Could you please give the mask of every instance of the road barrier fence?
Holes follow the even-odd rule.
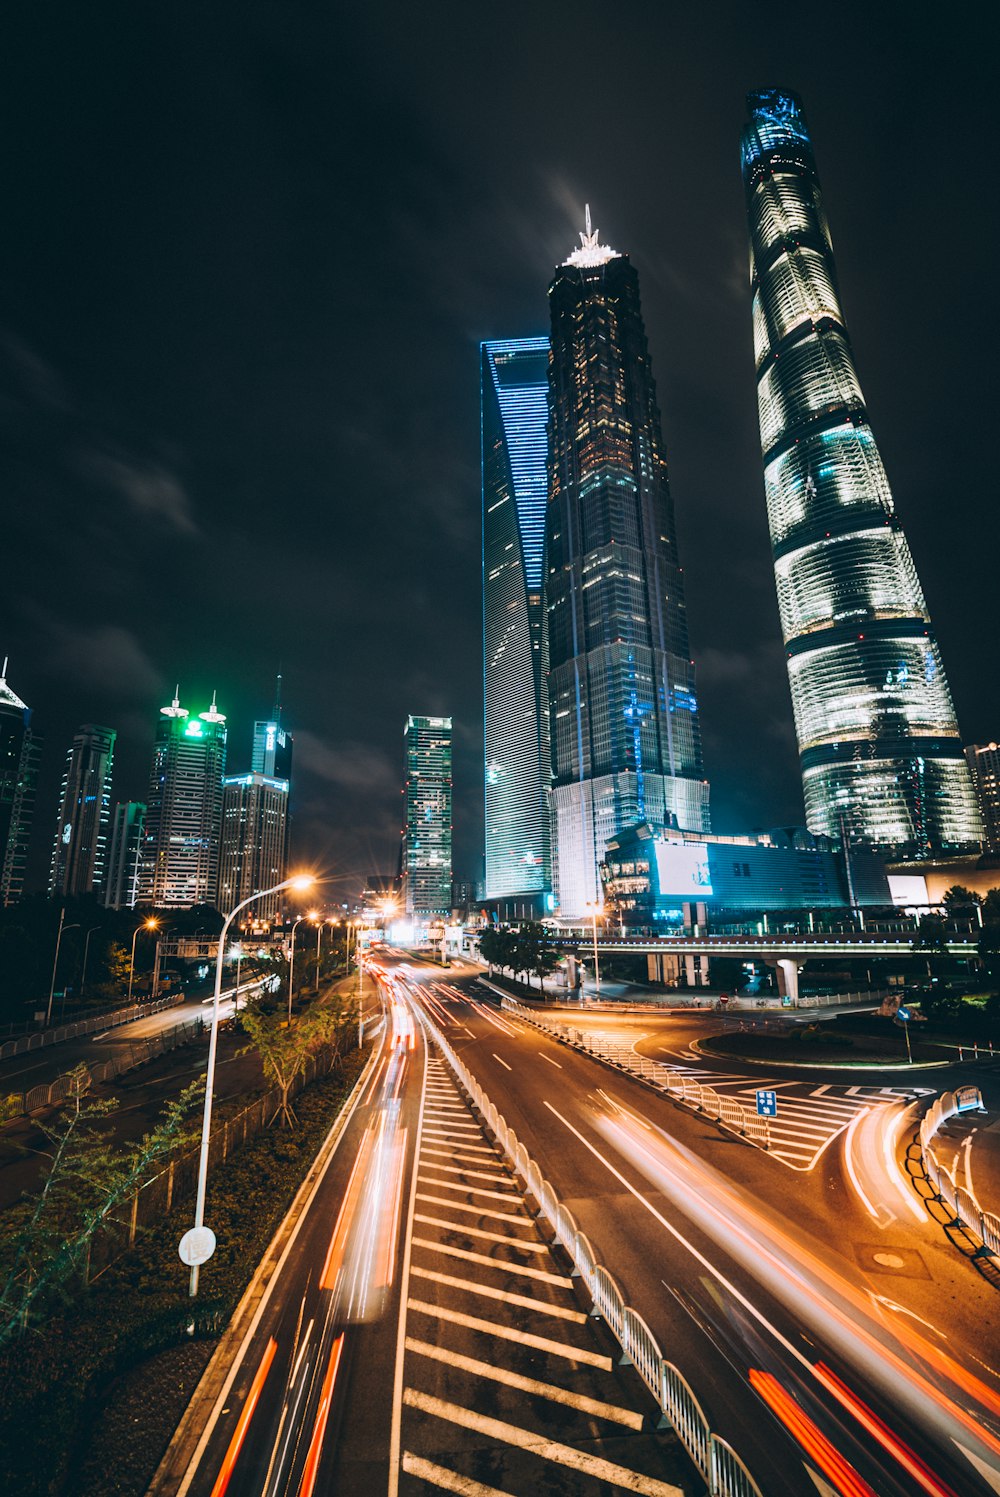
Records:
[[[0,1044],[0,1061],[63,1041],[114,1028],[181,1004],[184,1000],[183,994],[175,994],[150,1002],[130,1005],[106,1014],[91,1017],[58,1026],[53,1029],[38,1030]]]
[[[527,1150],[425,1012],[420,1018],[538,1207],[538,1214],[546,1221],[572,1260],[574,1274],[582,1279],[594,1306],[594,1314],[603,1318],[622,1347],[622,1361],[633,1365],[659,1406],[663,1425],[671,1427],[707,1484],[709,1497],[764,1497],[762,1492],[733,1448],[713,1430],[699,1402],[680,1370],[665,1358],[651,1330],[640,1314],[627,1305],[613,1274],[598,1260],[594,1248]]]
[[[1000,1217],[982,1208],[970,1191],[957,1185],[954,1175],[939,1158],[934,1146],[934,1138],[941,1126],[962,1112],[974,1110],[984,1111],[980,1092],[970,1095],[974,1089],[964,1088],[957,1092],[945,1092],[934,1101],[922,1119],[917,1137],[925,1176],[937,1200],[950,1215],[950,1226],[960,1226],[981,1244],[976,1254],[1000,1258]]]
[[[49,1083],[41,1083],[25,1091],[0,1096],[0,1126],[43,1107],[61,1104],[67,1097],[86,1090],[90,1085],[110,1081],[140,1065],[199,1038],[207,1026],[199,1017],[158,1034],[130,1042],[126,1050],[119,1050],[107,1060],[96,1064],[87,1064],[65,1073]]]
[[[625,1071],[656,1090],[702,1113],[721,1127],[735,1133],[766,1151],[770,1146],[769,1121],[738,1101],[696,1081],[680,1070],[640,1054],[622,1043],[563,1024],[545,1023],[536,1013],[504,995],[501,1005],[524,1022],[616,1069]]]

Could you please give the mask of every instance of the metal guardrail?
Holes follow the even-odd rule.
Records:
[[[157,1035],[138,1040],[106,1061],[83,1067],[87,1084],[105,1082],[195,1039],[205,1028],[204,1020],[200,1017]],[[26,1091],[0,1096],[0,1126],[43,1107],[60,1104],[81,1088],[81,1072],[78,1068],[47,1083],[42,1083]]]
[[[525,1022],[619,1070],[623,1070],[671,1099],[693,1107],[721,1127],[735,1133],[764,1150],[770,1149],[769,1121],[731,1097],[720,1094],[712,1088],[693,1080],[684,1073],[666,1064],[638,1054],[626,1046],[598,1035],[589,1035],[569,1026],[545,1024],[538,1016],[505,995],[501,1006]]]
[[[593,1247],[521,1141],[427,1015],[421,1011],[420,1018],[538,1206],[540,1212],[572,1259],[574,1272],[583,1280],[597,1313],[603,1317],[622,1347],[623,1359],[633,1365],[658,1404],[663,1421],[672,1428],[708,1486],[709,1497],[764,1497],[762,1492],[730,1444],[713,1431],[695,1395],[679,1369],[665,1358],[652,1332],[637,1311],[626,1305],[619,1287],[611,1272],[598,1261]]]
[[[981,1243],[977,1253],[1000,1258],[1000,1217],[982,1208],[970,1191],[957,1185],[954,1176],[938,1158],[932,1142],[939,1128],[951,1118],[964,1111],[977,1109],[970,1107],[960,1108],[956,1092],[945,1092],[935,1100],[922,1119],[917,1137],[925,1176],[932,1188],[935,1198],[951,1216],[950,1226],[960,1226]],[[981,1095],[977,1090],[978,1109],[983,1111]]]
[[[150,1002],[130,1005],[115,1011],[62,1025],[50,1030],[35,1031],[0,1045],[0,1061],[60,1042],[96,1032],[101,1029],[111,1029],[161,1011],[168,1007],[180,1005],[184,1000],[183,995],[176,994]]]

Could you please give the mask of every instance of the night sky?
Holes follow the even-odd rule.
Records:
[[[4,516],[0,650],[47,743],[33,840],[36,884],[48,864],[63,754],[78,722],[103,721],[119,729],[115,798],[144,798],[155,717],[179,679],[183,704],[203,711],[214,688],[229,719],[230,770],[248,769],[252,720],[269,712],[279,666],[298,760],[293,802],[296,849],[345,881],[396,865],[406,713],[453,714],[456,744],[455,876],[481,875],[481,630],[478,341],[547,332],[547,282],[575,243],[588,199],[604,242],[630,254],[639,273],[677,513],[716,831],[803,821],[801,793],[770,561],[758,440],[738,137],[748,88],[775,83],[801,92],[811,126],[862,388],[934,619],[966,742],[1000,735],[994,416],[996,203],[993,40],[962,17],[905,5],[476,4],[294,3],[54,4],[38,0],[7,13],[0,81],[4,226],[0,242],[0,406]]]

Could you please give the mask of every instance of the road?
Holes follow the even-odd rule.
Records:
[[[913,1206],[894,1151],[914,1093],[882,1092],[882,1077],[780,1074],[707,1063],[689,1048],[704,1020],[613,1016],[637,1041],[671,1050],[676,1063],[712,1070],[719,1084],[745,1090],[772,1083],[780,1089],[782,1110],[797,1119],[772,1157],[648,1089],[498,1011],[489,989],[462,977],[416,984],[410,989],[531,1151],[670,1358],[685,1369],[714,1426],[741,1453],[767,1496],[784,1492],[966,1493],[1000,1491],[1000,1377],[995,1368],[997,1345],[982,1332],[996,1321],[996,1291]]]
[[[177,1439],[157,1490],[183,1497],[327,1492],[412,1497],[431,1492],[572,1494],[595,1497],[617,1488],[662,1497],[693,1490],[689,1465],[672,1438],[651,1428],[649,1400],[633,1370],[619,1368],[610,1336],[590,1318],[566,1269],[541,1234],[508,1167],[415,1020],[416,999],[407,999],[386,980],[387,1023],[372,1070],[273,1271],[232,1359],[209,1369],[208,1418]],[[435,979],[427,969],[408,974],[408,992],[418,994]],[[203,1270],[203,1292],[211,1293],[211,1264]]]

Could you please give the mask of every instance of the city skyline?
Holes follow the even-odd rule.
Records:
[[[353,877],[391,863],[398,826],[398,716],[410,708],[455,716],[456,870],[476,873],[481,830],[478,361],[482,340],[538,334],[545,324],[544,288],[589,202],[612,242],[628,246],[638,270],[667,434],[716,828],[801,822],[803,811],[764,513],[746,300],[745,227],[735,143],[747,89],[778,79],[805,96],[837,237],[838,270],[869,406],[946,662],[964,742],[992,741],[1000,668],[967,601],[988,595],[993,526],[978,339],[951,307],[972,303],[985,279],[986,234],[950,254],[950,229],[982,171],[984,95],[969,86],[968,46],[958,32],[942,43],[865,14],[866,45],[832,67],[819,17],[759,28],[733,8],[711,44],[694,18],[639,17],[630,41],[633,81],[610,80],[602,109],[576,107],[585,59],[617,43],[611,19],[594,10],[580,36],[568,39],[545,17],[473,60],[471,20],[434,18],[413,38],[392,7],[375,7],[333,51],[318,31],[292,44],[277,21],[254,17],[241,50],[229,47],[224,13],[205,25],[233,106],[219,115],[214,91],[190,80],[183,37],[145,16],[121,34],[100,17],[67,48],[47,48],[24,18],[27,67],[10,81],[12,209],[24,231],[3,246],[5,280],[19,295],[3,341],[11,552],[19,557],[0,621],[15,683],[46,739],[39,821],[58,797],[59,746],[85,720],[118,727],[118,796],[143,797],[151,708],[179,674],[200,701],[219,683],[237,720],[259,720],[270,707],[258,684],[282,667],[294,709],[302,855]],[[918,84],[930,80],[964,156],[938,131],[912,150]],[[500,132],[478,108],[478,88],[501,79],[527,101]],[[279,90],[294,75],[305,132],[261,106],[257,65]],[[145,69],[113,87],[105,65],[154,27]],[[159,163],[144,195],[125,193],[136,158]],[[928,294],[926,267],[948,264],[947,297]],[[560,56],[541,91],[532,82],[537,59]],[[170,105],[183,79],[193,108],[182,120]],[[220,206],[216,161],[237,167]],[[49,848],[40,848],[33,882],[44,883]],[[89,108],[69,109],[82,85]],[[321,141],[339,141],[335,166]]]

